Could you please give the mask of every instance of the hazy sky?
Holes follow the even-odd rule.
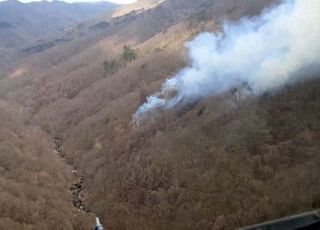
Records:
[[[132,3],[136,1],[137,0],[64,0],[62,1],[71,2],[91,2],[104,1],[115,2],[113,3],[123,4]],[[20,0],[18,1],[25,2],[38,1],[42,1],[40,0]],[[0,1],[4,1],[5,0],[0,0]]]
[[[108,0],[108,2],[112,2],[120,4],[124,4],[136,2],[136,0]],[[98,0],[96,0],[87,0],[87,2],[94,2]],[[80,0],[73,0],[71,1],[76,1],[76,2]],[[84,1],[86,0],[81,0]],[[69,0],[65,0],[67,1]]]
[[[136,1],[137,0],[111,0],[113,1],[110,0],[109,1],[117,3],[122,4],[132,3]]]

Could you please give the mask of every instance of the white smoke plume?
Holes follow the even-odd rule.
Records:
[[[205,33],[200,34],[193,41],[186,43],[192,64],[182,70],[175,76],[164,83],[161,91],[147,98],[147,102],[140,106],[134,117],[138,118],[146,112],[160,107],[170,108],[179,104],[218,94],[237,86],[242,83],[247,83],[254,92],[258,94],[267,90],[280,87],[291,81],[295,73],[312,65],[320,66],[320,0],[290,0],[283,2],[275,8],[264,13],[260,17],[248,19],[244,18],[237,24],[225,24],[222,33],[217,34]]]

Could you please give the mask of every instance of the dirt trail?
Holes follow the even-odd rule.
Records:
[[[82,193],[84,189],[83,180],[83,176],[79,174],[72,161],[66,155],[63,148],[63,139],[59,138],[55,138],[54,141],[55,147],[54,147],[57,152],[62,159],[64,160],[68,167],[70,167],[75,179],[73,183],[70,188],[70,189],[72,193],[72,202],[74,206],[78,209],[87,213],[91,213],[91,212],[85,205],[83,201],[82,194]]]

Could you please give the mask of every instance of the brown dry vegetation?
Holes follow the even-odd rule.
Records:
[[[319,136],[319,81],[288,89],[276,95],[245,102],[232,110],[224,103],[226,98],[216,99],[212,98],[202,102],[193,109],[178,118],[174,115],[165,114],[152,125],[133,132],[124,127],[120,138],[98,140],[105,145],[105,150],[93,150],[94,158],[98,158],[96,172],[87,171],[95,178],[97,184],[106,184],[100,191],[96,191],[96,195],[90,191],[90,200],[96,212],[101,214],[113,229],[125,229],[132,225],[136,229],[229,229],[319,207],[319,186],[318,179],[320,158],[318,154],[320,145]],[[82,167],[87,168],[92,163],[85,163]],[[104,203],[99,197],[106,194]],[[198,113],[202,109],[203,113]]]
[[[34,143],[41,136],[44,152],[51,151],[49,136],[64,138],[66,153],[84,177],[85,191],[83,195],[86,205],[101,218],[107,229],[229,229],[320,207],[319,183],[320,115],[320,80],[312,80],[288,87],[282,90],[244,101],[236,101],[229,93],[202,101],[183,110],[161,111],[142,120],[138,128],[132,123],[132,115],[147,96],[158,90],[164,80],[173,75],[188,62],[182,44],[202,31],[217,31],[224,19],[236,20],[244,16],[253,16],[258,14],[267,6],[276,1],[224,0],[213,1],[203,0],[168,0],[147,10],[132,14],[128,14],[108,20],[109,26],[100,31],[86,31],[85,35],[32,56],[8,68],[7,77],[0,82],[0,96],[6,101],[19,103],[23,111],[21,130],[37,129],[34,139],[20,144],[37,150]],[[75,217],[67,187],[72,183],[69,169],[53,154],[36,156],[50,178],[45,186],[37,185],[31,187],[44,194],[53,189],[52,195],[57,202],[44,210],[56,213],[41,222],[46,227],[51,220],[60,220],[61,225],[76,229],[92,221],[88,215],[80,214]],[[125,45],[132,47],[137,53],[137,58],[131,62],[123,62],[112,71],[106,73],[105,64],[120,59]],[[9,214],[11,209],[3,208],[5,225],[15,221],[21,225],[26,221]],[[23,192],[20,200],[29,208],[31,198]],[[32,153],[18,155],[27,159],[32,158]],[[17,154],[13,147],[6,149],[7,153]],[[27,178],[33,178],[31,173],[23,169]],[[51,198],[48,194],[44,200],[48,202]],[[51,188],[50,181],[55,182],[55,186]],[[12,120],[8,127],[16,125]],[[41,214],[33,220],[41,220]],[[6,104],[6,111],[12,108]]]
[[[1,124],[0,131],[0,205],[0,229],[74,229],[75,224],[79,225],[78,218],[83,218],[73,206],[70,202],[71,196],[69,187],[72,182],[72,175],[58,155],[54,150],[51,138],[44,133],[41,129],[33,126],[24,126],[23,119],[22,109],[9,103],[0,100],[0,120]],[[89,222],[84,215],[84,222],[83,229],[87,229],[90,225],[85,225]],[[82,229],[78,225],[75,229]]]

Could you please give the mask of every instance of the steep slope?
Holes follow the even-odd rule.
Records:
[[[47,1],[27,3],[23,3],[13,0],[0,2],[0,63],[2,63],[6,60],[6,56],[31,46],[40,45],[46,42],[42,40],[57,32],[66,30],[70,33],[72,33],[70,26],[76,23],[93,18],[99,14],[104,13],[109,10],[115,9],[117,5],[110,3],[98,3],[94,4],[86,3],[80,3],[70,4],[58,1],[48,2]]]
[[[133,11],[135,12],[139,12],[154,8],[155,7],[164,1],[162,0],[137,0],[135,3],[127,5],[125,5],[114,12],[112,15],[113,18],[118,17],[120,17],[130,13]]]
[[[101,218],[108,229],[229,229],[305,210],[319,207],[317,176],[319,172],[319,80],[304,82],[294,87],[289,87],[278,93],[268,94],[245,101],[238,100],[230,93],[207,99],[179,110],[164,111],[149,117],[137,126],[132,121],[132,115],[147,96],[158,90],[163,82],[187,63],[183,44],[202,31],[219,31],[224,19],[237,20],[244,16],[254,17],[264,9],[277,1],[223,0],[212,1],[168,0],[146,10],[127,12],[121,16],[97,21],[83,29],[84,35],[71,41],[32,55],[6,73],[7,78],[1,80],[0,94],[5,100],[18,102],[23,106],[27,121],[40,127],[49,134],[64,141],[66,153],[84,177],[84,203]],[[137,54],[137,59],[125,60],[124,45],[129,45]]]
[[[0,131],[0,156],[1,160],[0,167],[0,200],[1,206],[0,229],[74,229],[75,225],[77,229],[88,229],[92,224],[88,221],[89,217],[83,213],[79,213],[72,205],[71,201],[71,193],[69,189],[72,183],[73,179],[71,172],[65,165],[53,148],[53,141],[46,133],[37,127],[26,125],[23,120],[23,109],[16,105],[7,103],[0,99],[0,120],[1,124]]]
[[[78,135],[68,133],[68,149],[77,150],[72,155],[84,170],[88,184],[93,183],[88,192],[88,199],[91,206],[111,228],[117,229],[130,227],[134,229],[231,229],[319,207],[319,201],[317,176],[319,172],[319,98],[320,81],[311,81],[296,87],[289,88],[278,94],[265,96],[245,102],[237,101],[231,94],[216,98],[211,98],[184,112],[178,111],[169,111],[145,121],[144,125],[137,128],[119,117],[125,111],[124,107],[117,117],[106,116],[102,112],[83,121],[75,130]],[[123,98],[116,104],[128,105]],[[84,157],[83,162],[77,158],[80,154]],[[117,109],[115,104],[111,109]],[[87,151],[81,154],[83,148]]]

